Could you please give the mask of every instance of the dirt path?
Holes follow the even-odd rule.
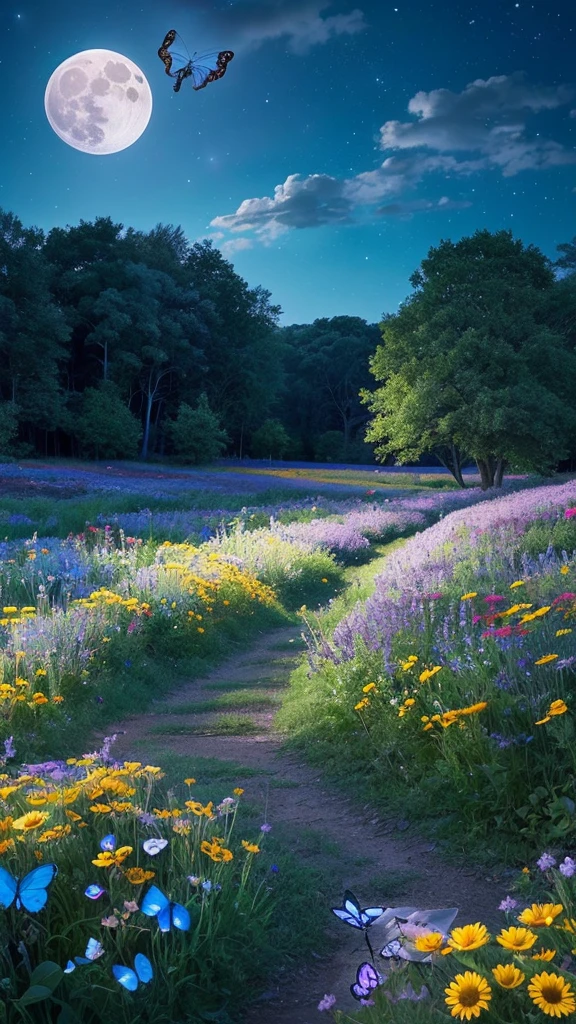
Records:
[[[250,648],[223,663],[204,678],[187,683],[151,711],[115,725],[114,731],[124,730],[115,748],[119,756],[140,758],[145,752],[159,763],[186,758],[209,767],[232,761],[239,767],[233,785],[243,786],[248,801],[261,809],[262,820],[289,832],[292,847],[305,862],[319,856],[333,881],[333,905],[338,905],[344,888],[351,887],[362,900],[390,905],[414,905],[424,908],[459,906],[459,922],[497,920],[496,906],[502,895],[498,886],[474,872],[447,866],[430,844],[403,834],[406,822],[384,822],[368,807],[348,800],[329,788],[317,773],[297,757],[282,751],[282,739],[274,730],[274,712],[302,646],[299,627],[287,627],[263,634]],[[353,929],[337,923],[326,906],[326,940],[309,965],[290,972],[286,979],[276,979],[248,1016],[246,1024],[318,1024],[317,1003],[325,992],[335,992],[340,1005],[353,1005],[348,989],[358,964],[365,958],[365,947]],[[209,734],[211,729],[222,728],[222,716],[234,713],[229,735]],[[233,702],[234,707],[206,711],[206,702],[216,699]],[[322,854],[322,848],[333,851],[330,858]],[[340,855],[333,859],[335,845]]]

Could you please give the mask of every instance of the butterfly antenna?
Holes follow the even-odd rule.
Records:
[[[181,45],[182,45],[184,49],[188,59],[188,61],[190,61],[194,58],[191,58],[185,42],[178,32],[177,31],[176,36],[176,37]]]

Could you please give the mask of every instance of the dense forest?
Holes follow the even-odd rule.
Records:
[[[458,473],[465,459],[480,457],[463,427],[462,407],[470,412],[472,392],[485,395],[472,426],[491,459],[498,447],[489,431],[531,433],[525,465],[570,459],[576,451],[576,428],[571,411],[576,355],[576,242],[559,245],[560,257],[554,265],[537,249],[513,240],[509,232],[482,232],[457,244],[441,242],[410,280],[416,292],[378,325],[350,315],[319,319],[310,324],[279,327],[280,308],[262,286],[250,288],[209,240],[189,244],[181,228],[162,224],[145,233],[102,218],[47,232],[24,226],[14,214],[0,210],[0,456],[44,455],[119,458],[177,458],[196,463],[224,455],[370,463],[374,457],[415,461],[432,453]],[[523,462],[520,442],[501,454],[508,464]],[[489,401],[477,375],[482,367],[491,376]],[[562,444],[553,425],[562,418]]]

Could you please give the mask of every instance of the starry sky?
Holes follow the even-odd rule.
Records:
[[[249,285],[263,285],[282,308],[284,325],[347,313],[375,322],[410,294],[409,276],[440,238],[456,240],[481,228],[508,229],[556,259],[556,246],[576,234],[576,5],[570,0],[390,0],[100,0],[95,4],[62,0],[4,0],[0,17],[1,132],[0,205],[44,230],[102,216],[146,231],[159,222],[180,224],[191,241],[210,237]],[[55,67],[77,51],[106,48],[126,55],[142,69],[153,91],[153,115],[141,139],[119,153],[99,157],[72,149],[53,132],[44,113],[44,90]],[[195,93],[187,81],[176,95],[156,53],[168,28],[176,28],[191,53],[232,48],[236,54],[224,78]]]

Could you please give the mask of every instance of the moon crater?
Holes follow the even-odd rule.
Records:
[[[70,146],[92,155],[105,155],[120,151],[133,144],[147,127],[152,111],[152,97],[149,85],[140,68],[125,56],[108,50],[87,50],[72,56],[56,68],[49,80],[45,94],[45,109],[49,123],[58,136]]]

